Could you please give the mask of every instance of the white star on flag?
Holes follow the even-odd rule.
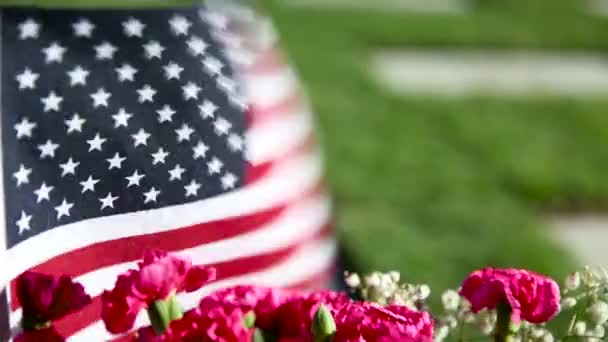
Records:
[[[39,33],[41,25],[37,22],[31,18],[29,18],[19,24],[18,25],[19,35],[19,39],[23,40],[28,39],[36,39],[39,37]]]
[[[127,37],[137,37],[141,38],[143,35],[143,31],[145,28],[147,26],[140,21],[135,18],[131,17],[126,21],[122,23],[124,32]]]
[[[182,175],[186,170],[179,165],[181,164],[177,164],[174,168],[168,171],[170,175],[170,176],[169,180],[172,181],[176,180],[180,180],[182,179]]]
[[[184,186],[185,192],[186,190],[185,196],[188,197],[193,196],[197,196],[198,194],[198,190],[200,189],[201,185],[194,180],[192,180],[188,185]]]
[[[57,96],[57,94],[53,91],[51,91],[47,97],[41,99],[41,101],[44,105],[44,112],[55,111],[59,111],[60,109],[61,102],[63,101],[63,97]]]
[[[115,201],[120,197],[116,196],[112,196],[112,194],[110,191],[105,198],[99,198],[99,200],[102,204],[101,205],[101,210],[108,207],[109,208],[114,208],[114,201]]]
[[[108,60],[113,59],[114,55],[118,49],[118,48],[110,43],[110,42],[105,41],[100,44],[94,47],[94,48],[96,52],[96,59],[99,60]]]
[[[19,88],[20,90],[25,89],[35,89],[36,87],[36,82],[38,79],[40,75],[37,73],[32,72],[32,70],[28,68],[24,68],[26,69],[20,74],[16,75],[15,79],[16,79],[19,84]]]
[[[17,132],[16,137],[17,135],[17,139],[20,139],[24,137],[32,137],[32,132],[34,128],[38,125],[34,122],[29,121],[28,117],[23,117],[20,123],[14,124],[14,128]]]
[[[91,38],[92,36],[92,31],[94,30],[95,26],[95,25],[91,23],[92,22],[87,19],[83,18],[80,18],[77,22],[72,24],[72,29],[73,27],[74,34],[76,37],[80,37]]]
[[[157,152],[150,155],[153,157],[153,161],[152,164],[155,165],[160,163],[161,164],[165,164],[165,160],[169,153],[165,151],[164,150],[161,146],[157,151]]]
[[[57,42],[53,42],[47,47],[42,50],[45,55],[45,61],[47,64],[52,63],[58,63],[63,61],[63,56],[66,51],[66,48],[62,46]]]
[[[51,142],[53,141],[49,139],[44,143],[46,144],[39,144],[37,147],[40,152],[40,159],[50,158],[54,158],[55,156],[55,152],[59,146],[58,144]]]
[[[132,186],[139,186],[140,184],[141,179],[145,177],[145,175],[141,174],[138,173],[138,170],[135,170],[131,176],[124,177],[128,180],[127,188],[131,187]]]
[[[137,69],[133,68],[131,65],[127,64],[123,64],[120,68],[116,68],[115,71],[117,72],[119,81],[121,82],[130,81],[134,81],[134,77],[137,72]]]
[[[64,216],[70,216],[70,210],[74,205],[73,203],[67,202],[65,197],[60,205],[55,207],[55,209],[57,212],[57,220]]]
[[[70,174],[75,176],[76,168],[81,163],[79,162],[74,162],[72,157],[70,157],[68,161],[65,163],[59,165],[62,170],[61,176],[63,177]]]
[[[77,65],[74,69],[68,72],[67,73],[70,79],[70,84],[71,86],[82,85],[86,85],[86,79],[90,72],[79,65]]]
[[[144,199],[144,204],[150,202],[156,202],[157,198],[160,193],[160,191],[155,189],[155,187],[152,187],[148,192],[144,192],[145,200]]]
[[[55,188],[52,186],[47,186],[45,182],[42,182],[41,186],[36,190],[34,190],[34,193],[37,197],[37,203],[39,203],[45,200],[50,201],[50,192]]]
[[[88,152],[94,151],[95,150],[102,151],[102,144],[106,142],[108,140],[104,138],[101,138],[100,136],[98,132],[93,139],[85,141],[89,144],[89,147]]]
[[[31,218],[32,220],[32,215],[27,215],[22,209],[21,213],[21,217],[20,218],[16,223],[19,229],[18,232],[19,235],[22,235],[24,231],[28,231],[31,229],[30,224]]]
[[[185,35],[183,36],[188,35],[188,33],[189,29],[192,25],[193,24],[184,17],[179,15],[174,15],[169,21],[170,26],[173,33],[178,36]]]
[[[141,145],[147,146],[147,140],[150,136],[151,135],[144,130],[145,129],[141,129],[135,134],[131,135],[131,136],[134,140],[134,147]]]
[[[106,107],[108,107],[108,100],[111,96],[111,94],[107,92],[106,92],[104,88],[99,88],[96,93],[90,94],[90,96],[93,101],[93,107],[96,108],[101,106]]]
[[[165,49],[158,41],[149,41],[148,43],[143,46],[145,51],[145,57],[148,59],[156,58],[160,59],[162,58],[162,54]]]
[[[17,172],[13,173],[13,177],[16,179],[17,183],[17,187],[18,187],[23,184],[28,184],[29,182],[29,175],[31,174],[32,170],[31,168],[27,168],[22,164],[21,163],[19,169]]]
[[[80,183],[82,187],[81,193],[84,193],[88,191],[95,192],[95,185],[101,180],[97,179],[94,179],[90,174],[86,181],[80,182]]]
[[[69,134],[73,132],[82,132],[82,127],[83,125],[86,121],[86,119],[81,118],[78,113],[75,113],[70,120],[65,120],[65,124],[67,125],[67,133]]]
[[[153,102],[153,98],[157,92],[150,85],[146,84],[141,88],[136,91],[139,95],[139,100],[137,100],[141,103],[149,102]]]

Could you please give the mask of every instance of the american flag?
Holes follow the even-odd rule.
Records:
[[[176,10],[72,10],[5,8],[1,10],[1,128],[4,205],[0,213],[5,223],[0,238],[7,248],[0,256],[0,284],[7,283],[5,325],[16,330],[21,312],[10,281],[27,269],[53,274],[70,274],[85,286],[94,299],[92,304],[56,323],[59,331],[75,341],[94,341],[110,339],[99,319],[101,291],[112,288],[117,275],[133,267],[146,249],[157,248],[188,254],[196,264],[214,265],[218,271],[218,280],[197,292],[179,296],[185,307],[194,307],[202,295],[220,287],[246,283],[293,287],[314,287],[331,279],[335,251],[330,226],[330,205],[321,183],[321,165],[314,137],[311,116],[294,73],[278,51],[276,38],[268,21],[255,19],[246,32],[237,28],[228,16],[202,7]],[[144,314],[137,321],[138,326],[148,324]]]

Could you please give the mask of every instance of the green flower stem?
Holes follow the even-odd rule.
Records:
[[[517,328],[511,321],[511,315],[512,311],[509,305],[505,303],[500,303],[497,308],[497,319],[495,328],[494,339],[495,342],[510,342],[514,340],[515,334]]]
[[[41,322],[34,319],[29,318],[25,316],[24,316],[21,321],[21,326],[23,330],[34,330],[46,328],[51,326],[52,322],[49,321],[45,322]]]

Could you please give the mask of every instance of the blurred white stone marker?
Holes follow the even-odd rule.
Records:
[[[285,4],[293,6],[310,7],[314,7],[330,9],[337,9],[344,8],[365,10],[409,12],[419,14],[440,14],[459,15],[466,14],[471,10],[472,5],[470,0],[372,0],[374,1],[366,0],[284,0]]]
[[[608,0],[587,0],[587,9],[590,14],[602,16],[608,16]]]
[[[395,92],[410,95],[438,95],[451,96],[474,95],[524,96],[532,95],[569,96],[579,97],[584,96],[599,96],[608,94],[608,60],[600,55],[581,53],[553,53],[526,51],[464,51],[391,50],[375,52],[372,56],[370,68],[382,85]]]
[[[608,267],[608,250],[607,246],[608,240],[608,217],[606,214],[588,215],[580,215],[566,216],[564,215],[551,217],[548,221],[551,236],[571,252],[583,265]]]

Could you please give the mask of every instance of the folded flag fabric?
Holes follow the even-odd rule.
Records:
[[[246,7],[232,7],[230,12],[201,6],[173,8],[119,9],[16,7],[1,8],[1,82],[0,89],[2,153],[3,228],[0,237],[4,250],[0,256],[0,282],[6,283],[4,319],[4,333],[19,326],[20,308],[12,287],[14,278],[25,270],[74,276],[95,297],[92,304],[58,322],[57,329],[75,341],[98,341],[110,339],[99,319],[101,291],[111,288],[117,275],[134,266],[144,250],[155,248],[184,253],[197,263],[215,265],[219,280],[198,292],[182,296],[181,301],[192,307],[200,295],[220,287],[241,283],[294,287],[315,287],[326,285],[333,269],[335,249],[330,227],[331,219],[329,200],[322,186],[321,167],[310,112],[302,95],[294,72],[281,56],[271,24]],[[147,324],[142,316],[137,325]]]

